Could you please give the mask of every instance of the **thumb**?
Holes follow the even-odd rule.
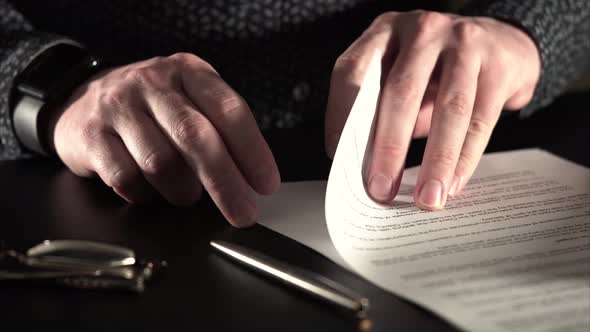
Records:
[[[389,45],[393,34],[393,28],[387,23],[387,29],[383,28],[383,19],[377,19],[373,23],[337,60],[332,73],[330,85],[330,89],[325,117],[325,132],[324,139],[326,152],[329,158],[333,159],[339,139],[349,114],[358,93],[361,84],[370,63],[376,52],[382,53],[384,61],[389,62],[393,51]],[[384,64],[385,69],[391,64]]]
[[[324,140],[327,157],[333,159],[343,129],[357,94],[360,87],[360,81],[347,72],[342,62],[337,62],[332,75],[330,86],[330,90],[325,118],[325,132]]]

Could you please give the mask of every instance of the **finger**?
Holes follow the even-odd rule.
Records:
[[[434,106],[438,92],[438,88],[440,80],[441,65],[438,61],[432,73],[418,114],[412,137],[415,138],[422,138],[428,136],[430,129]]]
[[[370,165],[367,179],[369,195],[376,201],[385,203],[390,202],[397,193],[406,156],[421,104],[432,72],[435,66],[441,48],[436,44],[410,43],[402,46],[398,56],[382,87],[376,122]]]
[[[480,66],[480,59],[477,54],[466,49],[449,49],[441,55],[442,65],[442,76],[434,109],[431,127],[416,187],[415,198],[416,205],[421,208],[432,210],[442,208],[445,204],[449,187],[466,134],[473,107],[476,92],[477,82]]]
[[[104,183],[115,191],[120,196],[130,203],[144,203],[150,201],[155,197],[155,193],[142,175],[137,165],[123,144],[120,138],[113,134],[104,132],[94,133],[92,129],[84,136],[89,139],[87,151],[89,163],[90,164],[88,168],[97,173]]]
[[[497,122],[503,106],[506,96],[505,90],[499,82],[496,75],[481,72],[480,74],[474,106],[467,133],[459,158],[449,190],[449,196],[457,196],[462,190],[471,177],[477,166],[483,154],[488,143],[494,127]]]
[[[234,160],[252,187],[261,194],[269,194],[277,191],[280,184],[280,178],[279,171],[271,151],[259,130],[251,111],[242,97],[238,94],[215,73],[211,71],[194,70],[182,77],[184,89],[192,102],[209,120],[217,130]]]
[[[154,123],[153,119],[143,111],[149,106],[145,105],[138,106],[142,109],[126,112],[126,116],[115,120],[115,129],[119,134],[128,150],[148,182],[171,204],[183,206],[190,205],[198,200],[202,191],[202,187],[196,175],[172,145],[168,139]],[[165,102],[152,107],[164,107]],[[165,109],[161,112],[170,112]]]
[[[432,114],[436,97],[437,91],[436,87],[432,87],[432,82],[430,82],[422,101],[421,107],[417,117],[416,123],[413,131],[412,138],[420,138],[428,136],[431,124]]]
[[[216,129],[206,117],[193,107],[188,99],[179,95],[174,95],[168,97],[168,102],[172,111],[165,111],[161,108],[150,109],[154,117],[161,126],[163,131],[197,175],[200,181],[224,216],[231,224],[238,227],[251,225],[256,221],[257,211],[254,202],[254,193],[240,172],[229,154],[223,141]]]
[[[324,139],[326,152],[329,158],[333,158],[341,134],[363,79],[369,63],[377,51],[385,58],[393,58],[392,54],[394,46],[389,44],[393,39],[393,23],[395,15],[381,15],[336,61],[332,74],[330,84],[330,89],[325,117],[325,135]],[[391,66],[382,66],[386,69]]]

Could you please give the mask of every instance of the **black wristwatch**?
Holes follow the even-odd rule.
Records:
[[[47,137],[43,125],[47,123],[51,111],[66,101],[75,88],[104,67],[103,62],[98,58],[89,54],[85,49],[77,45],[62,43],[53,46],[45,50],[35,58],[31,64],[16,78],[11,96],[13,108],[12,116],[14,129],[18,139],[29,150],[45,155],[49,154],[47,142],[43,142],[43,138]]]

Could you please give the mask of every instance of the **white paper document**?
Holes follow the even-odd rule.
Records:
[[[345,127],[337,150],[328,181],[284,183],[278,194],[260,198],[261,224],[304,244],[386,290],[419,304],[460,328],[473,331],[590,331],[590,170],[540,150],[524,150],[490,154],[483,157],[475,173],[460,196],[449,200],[443,211],[423,211],[414,207],[412,195],[419,167],[408,169],[404,172],[399,193],[391,206],[374,203],[366,193],[363,178],[363,166],[379,92],[380,68],[373,63],[360,90]]]

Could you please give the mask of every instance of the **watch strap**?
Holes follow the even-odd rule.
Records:
[[[68,44],[59,44],[47,50],[32,62],[28,68],[17,78],[14,91],[15,105],[12,117],[15,134],[24,147],[39,154],[49,155],[48,143],[43,141],[46,134],[49,116],[60,104],[64,103],[76,87],[105,67],[104,63],[98,58],[89,54],[82,48]]]

